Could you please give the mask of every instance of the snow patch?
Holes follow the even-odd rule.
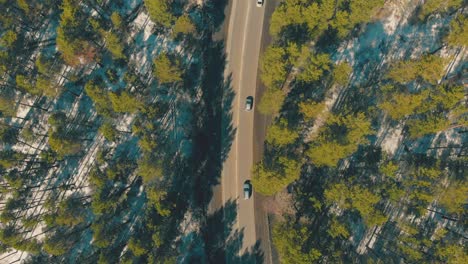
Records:
[[[184,218],[180,225],[181,235],[175,240],[177,241],[181,239],[182,237],[180,236],[186,235],[191,233],[195,233],[199,232],[200,228],[200,224],[196,221],[196,219],[193,215],[191,211],[187,211],[184,216]]]
[[[87,154],[81,160],[79,165],[76,170],[78,172],[76,176],[72,177],[76,186],[79,187],[83,187],[87,184],[87,180],[89,173],[93,167],[94,163],[95,163],[98,151],[104,142],[104,137],[100,135],[96,139],[91,147],[87,150]],[[85,195],[91,193],[91,189],[88,187],[86,187],[81,190]]]
[[[0,256],[0,263],[20,263],[27,258],[28,255],[21,251],[17,251],[12,253],[10,252],[5,253],[1,255]]]
[[[17,109],[17,111],[16,116],[20,118],[25,118],[31,109],[32,107],[25,105],[20,104]],[[26,104],[30,105],[34,104],[34,101],[32,100],[27,100],[27,102],[23,102],[21,103]]]
[[[403,137],[402,130],[403,132],[403,124],[399,124],[399,125],[393,128],[386,128],[385,126],[381,126],[378,135],[379,138],[383,137],[381,143],[380,147],[381,145],[382,150],[391,155],[394,155]]]
[[[135,115],[127,115],[118,121],[121,121],[116,124],[116,129],[119,131],[131,131],[131,125],[135,117]]]
[[[394,34],[399,24],[400,24],[402,12],[402,8],[406,5],[408,1],[403,0],[400,0],[396,1],[392,1],[387,3],[381,11],[379,16],[384,18],[382,19],[381,19],[385,32],[389,35],[390,35]]]
[[[144,34],[143,41],[146,41],[152,34],[152,30],[155,25],[156,24],[150,20],[149,16],[145,12],[141,12],[134,21],[135,25],[138,30],[134,31],[131,35],[132,37],[139,31],[143,29],[144,30]]]
[[[368,248],[372,249],[373,248],[378,236],[382,229],[381,227],[376,227],[372,229],[368,229],[363,238],[361,239],[359,244],[356,250],[357,253],[362,255],[366,253]]]

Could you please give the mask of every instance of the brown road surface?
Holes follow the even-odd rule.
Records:
[[[214,187],[214,197],[209,206],[209,212],[213,212],[223,206],[229,201],[237,201],[237,220],[234,225],[233,232],[238,231],[242,233],[242,238],[240,250],[234,254],[242,255],[251,249],[258,241],[264,254],[264,263],[271,263],[271,248],[266,215],[262,207],[256,200],[257,194],[254,193],[250,199],[244,201],[243,194],[243,183],[251,178],[251,169],[255,161],[259,159],[262,149],[265,131],[269,119],[254,111],[244,111],[246,96],[254,96],[254,108],[264,88],[256,88],[261,85],[258,78],[258,64],[260,53],[269,39],[261,36],[268,35],[268,27],[264,22],[271,14],[278,0],[271,1],[265,0],[265,4],[261,7],[256,7],[256,0],[231,0],[228,7],[225,34],[226,42],[227,65],[225,74],[226,78],[231,75],[232,81],[232,88],[236,95],[232,105],[232,119],[233,127],[237,129],[229,154],[223,166],[220,186]]]

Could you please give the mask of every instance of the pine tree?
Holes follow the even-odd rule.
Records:
[[[441,79],[444,73],[443,71],[446,63],[446,59],[433,55],[426,55],[421,58],[417,60],[413,60],[401,61],[393,65],[389,72],[387,76],[391,79],[397,82],[402,83],[406,83],[415,80],[419,78],[427,82],[434,84]]]
[[[114,27],[118,29],[122,27],[122,22],[123,24],[122,18],[118,12],[113,12],[111,15],[111,20]]]
[[[253,177],[252,179],[252,183],[256,191],[265,195],[272,195],[280,191],[296,180],[300,177],[301,167],[301,163],[295,160],[285,157],[278,157],[274,162],[275,164],[267,166],[265,163],[261,162],[255,165],[252,172]]]
[[[466,211],[464,207],[466,203],[466,196],[468,193],[468,183],[465,181],[453,181],[449,186],[449,187],[442,191],[439,201],[442,206],[444,206],[449,213],[453,213],[458,215],[462,215]]]
[[[111,100],[113,110],[118,113],[120,112],[122,113],[124,112],[135,113],[139,111],[143,108],[144,104],[138,100],[138,99],[127,92],[123,91],[119,93],[111,92],[109,94],[110,102]]]
[[[288,123],[286,119],[280,119],[277,123],[271,124],[267,130],[266,141],[267,142],[275,146],[281,147],[294,143],[299,136],[297,132],[293,130],[288,127]]]
[[[422,20],[426,18],[428,16],[433,13],[444,13],[450,10],[456,9],[460,7],[462,5],[463,1],[464,0],[428,0],[424,2],[424,3],[421,7],[420,13],[419,14],[419,18]]]
[[[265,91],[258,105],[258,109],[262,114],[269,115],[273,115],[279,113],[280,111],[286,96],[282,90],[274,88],[270,88]]]
[[[124,53],[124,47],[121,40],[118,36],[117,34],[110,32],[103,32],[103,37],[106,43],[106,47],[110,52],[114,58],[118,59],[122,59],[126,58],[125,54]]]
[[[466,15],[460,14],[450,22],[450,31],[448,35],[445,40],[449,45],[454,46],[468,46],[468,19]]]
[[[337,166],[339,161],[355,152],[359,146],[368,143],[367,136],[373,134],[370,122],[362,112],[355,115],[341,116],[329,116],[325,127],[322,127],[319,133],[319,137],[315,141],[311,143],[309,150],[306,151],[306,154],[314,165],[319,167],[324,166],[334,167]]]
[[[182,70],[180,64],[177,60],[171,60],[167,53],[161,53],[154,61],[154,75],[160,84],[167,84],[182,81]]]
[[[170,6],[172,2],[171,0],[144,0],[144,3],[150,17],[156,24],[167,28],[171,26],[175,19],[175,18],[172,14],[171,8]]]
[[[185,14],[177,18],[177,19],[173,28],[173,33],[176,37],[179,34],[185,34],[185,35],[189,34],[193,34],[197,31],[196,30],[195,26],[189,16]]]
[[[317,262],[320,259],[321,255],[320,251],[314,248],[308,249],[304,243],[307,239],[310,234],[306,227],[298,226],[296,227],[292,225],[292,221],[284,221],[276,224],[273,228],[272,236],[273,238],[273,242],[280,256],[281,263],[290,264],[308,264]]]
[[[264,53],[261,58],[260,64],[261,74],[261,78],[264,84],[270,89],[274,88],[279,89],[282,85],[286,78],[288,72],[287,57],[286,52],[284,48],[280,47],[269,46]]]
[[[117,133],[111,122],[105,122],[100,126],[99,131],[106,139],[112,142],[116,140],[117,138]]]
[[[346,62],[341,62],[334,67],[333,72],[333,78],[336,84],[337,83],[339,85],[344,85],[348,83],[349,79],[348,79],[350,74],[352,71],[352,67]]]
[[[303,102],[301,102],[299,104],[300,113],[303,114],[306,120],[309,120],[317,118],[319,114],[326,110],[326,106],[324,102],[315,102],[311,100]]]
[[[147,184],[154,182],[156,180],[161,179],[162,175],[163,175],[162,166],[161,162],[153,160],[151,157],[146,156],[142,158],[141,158],[138,164],[138,173],[142,178],[144,183]]]
[[[306,61],[306,65],[302,72],[297,76],[297,79],[301,81],[307,82],[311,82],[318,81],[324,74],[326,72],[330,70],[330,64],[331,62],[328,54],[322,54],[312,55],[312,53]]]
[[[100,83],[92,81],[88,81],[90,82],[86,83],[85,88],[86,93],[91,99],[94,102],[97,112],[105,116],[109,116],[113,111],[109,95],[107,91],[105,91],[103,87],[101,87]]]

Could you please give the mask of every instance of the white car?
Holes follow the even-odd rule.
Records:
[[[264,0],[256,0],[256,3],[257,7],[262,7],[264,2]]]
[[[244,196],[244,200],[248,200],[251,197],[252,193],[252,183],[251,185],[250,180],[246,180],[243,185]]]
[[[249,97],[246,97],[245,107],[245,111],[251,111],[253,107],[253,101],[254,101],[252,96],[247,96]]]

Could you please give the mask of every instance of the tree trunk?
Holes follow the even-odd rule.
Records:
[[[28,106],[34,108],[39,109],[43,111],[48,112],[48,109],[43,108],[39,106],[26,104],[24,103],[19,102],[18,104],[25,106]]]
[[[36,150],[41,151],[42,151],[42,149],[35,147],[23,141],[19,140],[17,140],[17,142],[25,145]]]
[[[446,219],[450,221],[454,221],[457,222],[460,220],[457,218],[455,218],[443,213],[432,209],[426,208],[427,211],[428,209],[428,211],[436,213],[442,216],[442,218]]]

